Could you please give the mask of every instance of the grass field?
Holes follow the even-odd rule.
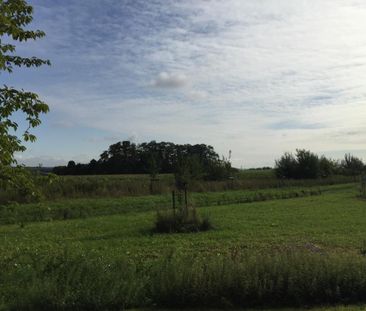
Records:
[[[216,229],[206,232],[190,234],[156,234],[152,232],[157,207],[160,203],[158,195],[154,204],[141,207],[141,202],[149,202],[155,197],[133,198],[110,215],[94,217],[91,213],[80,219],[71,219],[36,222],[26,222],[0,226],[0,262],[1,266],[0,305],[5,309],[28,309],[24,306],[35,306],[39,309],[59,308],[65,310],[77,302],[84,310],[87,297],[90,310],[105,308],[111,302],[109,309],[114,310],[119,306],[126,307],[168,306],[188,307],[200,303],[207,308],[212,300],[215,306],[239,307],[260,306],[260,300],[264,304],[280,306],[287,304],[281,299],[274,300],[265,295],[279,287],[278,280],[294,276],[294,284],[307,287],[308,277],[314,276],[313,285],[320,292],[329,284],[339,284],[318,296],[303,297],[298,293],[288,292],[288,286],[285,295],[292,306],[303,306],[305,297],[309,301],[308,305],[330,303],[366,303],[366,278],[366,261],[363,256],[366,251],[366,201],[357,197],[358,189],[356,184],[329,186],[316,195],[308,195],[285,199],[268,197],[266,201],[239,203],[234,202],[244,194],[235,192],[226,193],[226,199],[233,199],[227,206],[219,193],[205,194],[204,206],[199,208],[200,214],[208,214]],[[262,277],[271,283],[274,274],[277,281],[269,287],[260,283],[264,294],[248,296],[245,301],[230,296],[228,292],[236,292],[232,286],[236,276],[241,273],[258,285]],[[91,200],[64,200],[47,204],[50,209],[65,206],[90,207]],[[201,290],[210,288],[210,292],[218,291],[215,279],[220,281],[223,298],[217,301]],[[105,210],[120,203],[118,199],[94,200],[95,206],[101,205]],[[174,286],[179,297],[171,297],[172,293],[163,284]],[[299,271],[299,267],[307,267],[306,277]],[[353,288],[335,295],[339,288]],[[26,209],[34,205],[20,205],[17,207]],[[113,267],[112,271],[105,270],[101,267]],[[192,292],[200,293],[200,301]],[[274,193],[280,190],[268,190],[267,194]],[[24,297],[15,303],[15,296]],[[250,283],[240,284],[242,289]],[[350,283],[344,284],[344,279],[348,279]],[[210,274],[213,279],[205,280]],[[60,294],[54,299],[55,291]]]
[[[1,246],[4,252],[10,251],[16,243],[18,249],[33,247],[38,248],[63,246],[99,250],[103,253],[125,253],[133,256],[154,257],[165,252],[167,248],[174,248],[176,252],[219,253],[226,253],[235,248],[254,250],[280,249],[293,248],[316,249],[333,252],[346,252],[358,253],[363,241],[366,241],[366,202],[356,197],[357,189],[356,185],[347,185],[342,188],[337,186],[321,195],[282,200],[271,200],[265,202],[211,206],[199,208],[202,214],[209,214],[217,230],[204,233],[196,234],[152,235],[151,231],[156,213],[153,208],[133,211],[133,207],[119,215],[60,221],[54,221],[38,223],[29,223],[22,227],[18,224],[0,227],[2,241]],[[79,204],[89,204],[90,202],[82,200]],[[112,204],[116,201],[112,200],[106,203]]]
[[[150,176],[145,174],[133,175],[95,175],[73,176],[63,176],[41,175],[35,172],[34,179],[40,190],[39,196],[45,201],[52,202],[52,201],[70,199],[92,199],[119,198],[129,197],[133,196],[137,197],[153,195],[170,195],[171,191],[175,188],[174,174],[160,174],[157,179],[151,180]],[[280,180],[275,177],[274,170],[269,169],[267,170],[243,170],[236,173],[229,179],[217,181],[201,180],[195,180],[191,182],[188,187],[188,191],[192,193],[222,192],[235,191],[243,191],[252,190],[256,191],[265,190],[271,188],[284,189],[297,187],[299,189],[358,182],[357,178],[350,176],[346,176],[336,175],[325,178],[314,179]],[[13,188],[7,189],[0,183],[0,206],[15,202],[28,203],[32,201],[32,196],[25,196],[21,189]]]
[[[130,212],[147,211],[162,209],[171,207],[172,203],[171,193],[166,194],[142,196],[126,196],[118,198],[91,198],[65,199],[42,202],[34,204],[11,204],[0,206],[0,224],[25,223],[35,221],[46,221],[64,219],[84,218],[94,216],[110,215]],[[332,191],[346,187],[348,185],[336,185],[332,186],[321,186],[301,188],[295,187],[253,190],[235,190],[219,192],[189,193],[189,204],[196,207],[231,204],[238,203],[248,203],[257,201],[261,201],[318,195],[323,192]]]

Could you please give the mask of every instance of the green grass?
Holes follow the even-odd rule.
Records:
[[[294,311],[292,310],[299,311],[364,311],[366,310],[366,306],[362,305],[345,306],[341,305],[339,306],[328,306],[309,308],[311,307],[305,308],[279,308],[271,309],[267,308],[245,309],[245,311],[259,311],[257,310],[266,311]],[[176,311],[176,309],[163,309],[157,308],[149,309],[145,309],[139,308],[141,309],[130,309],[130,311]],[[190,309],[186,309],[186,311],[200,311],[203,309],[198,309],[192,308]],[[212,311],[217,311],[222,309],[220,309],[210,308],[209,310]],[[232,308],[229,310],[238,311],[243,311],[243,309],[232,309]]]
[[[91,310],[113,302],[130,307],[168,306],[193,306],[202,302],[201,306],[209,306],[211,301],[215,306],[259,306],[258,299],[262,299],[269,305],[276,305],[272,295],[283,295],[292,306],[301,306],[315,304],[364,302],[366,283],[366,259],[360,254],[366,239],[366,201],[357,197],[358,190],[356,185],[333,186],[320,195],[280,200],[272,200],[252,203],[208,206],[199,208],[200,215],[208,214],[216,229],[202,233],[166,234],[152,234],[156,212],[151,208],[129,209],[114,215],[57,221],[25,223],[23,227],[18,224],[0,226],[0,311],[2,304],[9,309],[12,303],[13,309],[25,309],[24,304],[33,305],[43,300],[42,308],[47,309],[54,303],[82,303],[85,308],[88,296],[92,302]],[[271,283],[276,278],[286,278],[293,278],[300,297],[297,302],[294,293],[275,283],[269,287],[258,285],[259,280]],[[242,285],[244,293],[250,293],[246,284],[235,281],[237,275],[246,275],[248,282],[254,286],[254,294],[242,302],[238,297]],[[308,297],[306,287],[311,283],[318,290]],[[218,301],[211,296],[217,290],[224,293],[222,300]],[[178,301],[169,287],[176,286],[176,292],[183,301]],[[161,263],[172,254],[174,258],[167,262],[169,269]],[[24,305],[15,305],[13,297],[25,297],[19,300]],[[118,201],[105,199],[105,208]],[[256,269],[266,272],[256,280]],[[157,278],[156,270],[163,272],[164,280]],[[113,269],[106,272],[101,268],[111,264]],[[355,296],[346,291],[353,287]],[[143,280],[142,275],[148,275],[150,281]],[[337,294],[338,287],[346,294]],[[235,297],[229,296],[231,291],[236,292]],[[266,298],[258,294],[263,290]],[[118,308],[114,303],[110,309]],[[354,310],[350,306],[343,310]],[[57,291],[59,296],[52,300]],[[62,201],[52,204],[66,204]],[[279,305],[287,305],[283,300]],[[322,287],[329,291],[321,292]],[[196,262],[190,264],[192,257]],[[77,204],[84,204],[87,200]],[[97,200],[96,205],[102,202]]]
[[[171,207],[171,194],[143,196],[129,196],[118,198],[111,198],[67,199],[31,204],[13,204],[0,206],[0,224],[25,223],[36,221],[45,221],[67,219],[83,218],[97,216],[119,214],[124,214],[128,212],[151,211],[156,211],[160,209]],[[329,191],[335,191],[344,188],[354,187],[354,185],[335,185],[332,186],[276,188],[274,189],[248,190],[217,192],[195,193],[189,193],[189,203],[196,207],[242,203],[300,197],[316,195]]]
[[[109,253],[124,253],[140,257],[154,257],[171,248],[179,252],[218,253],[226,253],[233,249],[253,250],[264,249],[317,249],[342,252],[346,251],[357,253],[366,237],[366,201],[356,198],[357,188],[348,186],[342,190],[326,192],[319,196],[313,196],[283,200],[277,200],[254,203],[225,205],[204,207],[199,209],[201,215],[208,214],[214,225],[218,229],[198,234],[175,234],[171,235],[159,234],[151,235],[150,230],[153,226],[156,212],[142,209],[118,215],[61,221],[54,221],[25,224],[23,228],[18,224],[0,227],[1,248],[5,253],[13,249],[15,244],[19,249],[32,247],[39,248],[58,247],[66,244],[75,248],[90,249]]]
[[[151,263],[129,259],[124,256],[113,258],[90,252],[77,252],[66,249],[45,254],[35,254],[29,251],[19,256],[6,257],[1,260],[0,278],[3,282],[0,288],[0,308],[7,310],[122,310],[126,308],[155,306],[187,308],[200,307],[213,308],[288,306],[297,307],[339,303],[346,304],[366,302],[366,261],[364,257],[347,255],[335,256],[305,252],[268,253],[259,255],[249,254],[233,254],[229,256],[212,256],[203,258],[191,256],[187,257],[171,255]]]
[[[273,169],[264,169],[266,170],[258,169],[245,169],[243,170],[239,170],[234,176],[238,179],[271,179],[275,178],[275,170]]]

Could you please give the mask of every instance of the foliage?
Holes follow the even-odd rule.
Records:
[[[24,140],[34,142],[36,137],[28,131],[37,126],[41,123],[40,114],[48,112],[48,106],[38,99],[38,95],[29,92],[19,91],[6,86],[0,89],[0,129],[0,165],[9,165],[15,163],[14,154],[16,152],[20,152],[25,151],[25,147],[22,143],[21,139],[15,135],[11,134],[17,131],[19,125],[11,119],[16,111],[21,111],[27,115],[28,127],[22,135]]]
[[[158,162],[158,157],[155,153],[151,153],[149,158],[147,160],[147,170],[152,180],[156,179],[160,169],[160,165]]]
[[[339,174],[341,173],[340,166],[339,162],[335,160],[327,158],[324,155],[320,157],[319,162],[320,176],[324,178],[324,177],[328,177],[333,175],[335,174]]]
[[[295,156],[290,153],[285,153],[280,159],[275,161],[275,173],[278,178],[308,179],[315,179],[321,177],[325,178],[333,175],[342,173],[340,166],[338,162],[334,160],[326,158],[324,155],[319,158],[318,156],[310,151],[302,149],[297,149]]]
[[[33,198],[37,197],[35,186],[32,182],[29,174],[20,167],[14,168],[10,166],[17,163],[13,155],[17,152],[23,152],[26,148],[21,140],[34,142],[36,138],[29,130],[41,124],[40,114],[48,112],[49,108],[35,93],[15,89],[6,85],[0,88],[0,181],[8,187],[23,188],[24,196],[28,197],[29,193]],[[34,31],[28,29],[28,25],[32,20],[33,8],[23,0],[9,0],[0,2],[0,71],[11,73],[13,72],[14,67],[38,67],[45,64],[50,64],[49,60],[43,60],[36,57],[27,58],[16,55],[16,47],[14,42],[19,42],[38,39],[44,37],[45,33],[39,30]],[[16,136],[19,126],[14,120],[14,113],[21,112],[25,115],[28,126],[21,135]]]
[[[306,150],[301,149],[296,150],[297,168],[297,174],[298,178],[306,178],[304,179],[318,178],[320,175],[320,171],[319,160],[318,156],[311,152]]]
[[[33,171],[20,166],[13,167],[9,166],[2,166],[0,169],[0,174],[2,177],[0,180],[0,204],[11,204],[15,202],[22,203],[27,203],[36,202],[46,198],[45,193],[53,184],[59,182],[59,177],[51,173],[41,176],[37,171]]]
[[[280,178],[290,178],[296,176],[297,176],[297,162],[294,156],[290,153],[286,153],[278,160],[276,160],[275,165],[275,172],[277,177]]]
[[[27,202],[38,201],[42,196],[40,189],[34,182],[34,178],[33,173],[21,167],[0,166],[0,174],[1,178],[0,181],[0,185],[3,190],[9,194],[12,194],[15,201],[22,202]],[[8,203],[0,199],[0,203]]]
[[[186,144],[182,145],[169,142],[160,142],[152,141],[148,143],[135,144],[128,141],[124,141],[113,144],[101,154],[99,161],[93,160],[88,164],[77,164],[73,161],[70,161],[67,167],[55,167],[54,172],[61,175],[79,175],[102,174],[137,174],[147,173],[154,177],[158,174],[174,173],[181,174],[180,172],[183,171],[190,174],[193,179],[200,179],[219,180],[227,177],[231,168],[230,164],[226,161],[220,159],[218,154],[214,151],[213,147],[203,144],[198,144],[194,145]]]
[[[350,154],[345,154],[344,158],[341,163],[341,168],[343,169],[343,173],[347,175],[356,176],[358,176],[365,172],[365,165],[362,160]]]
[[[48,106],[38,98],[38,94],[17,90],[11,87],[5,86],[0,89],[0,165],[9,165],[15,162],[13,153],[26,150],[19,137],[11,134],[11,132],[16,132],[18,128],[18,124],[12,119],[14,112],[21,111],[26,115],[26,119],[28,123],[28,128],[23,132],[22,136],[25,141],[33,141],[37,138],[29,132],[30,128],[40,125],[40,114],[48,112]],[[16,51],[16,46],[12,43],[4,43],[2,38],[19,42],[38,39],[44,37],[45,33],[39,30],[33,31],[27,29],[27,25],[32,21],[33,8],[23,0],[9,0],[0,2],[0,71],[12,72],[15,66],[20,67],[24,66],[29,67],[38,67],[44,64],[50,64],[49,60],[43,60],[35,57],[27,58],[15,55]]]

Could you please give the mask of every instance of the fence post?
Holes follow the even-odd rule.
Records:
[[[188,204],[187,193],[187,189],[186,186],[184,190],[185,200],[185,206],[187,212],[188,209]]]
[[[175,213],[176,204],[175,199],[175,192],[173,189],[172,194],[172,205],[174,213]]]

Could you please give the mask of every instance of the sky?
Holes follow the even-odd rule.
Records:
[[[274,161],[284,152],[303,148],[335,158],[341,158],[347,151],[366,160],[366,1],[360,0],[148,0],[28,0],[34,6],[34,20],[30,27],[44,30],[47,35],[44,39],[17,45],[17,54],[24,56],[35,56],[50,59],[53,66],[34,69],[17,69],[10,75],[1,73],[0,83],[36,92],[50,107],[50,112],[42,117],[43,124],[33,132],[38,136],[37,142],[29,145],[27,151],[16,156],[21,164],[47,166],[64,165],[72,159],[78,162],[88,162],[93,158],[98,159],[101,152],[113,143],[124,140],[131,140],[137,143],[153,140],[180,143],[203,143],[212,145],[219,154],[227,157],[231,149],[233,166],[246,168],[274,165]],[[17,120],[24,127],[23,115],[16,115]]]

